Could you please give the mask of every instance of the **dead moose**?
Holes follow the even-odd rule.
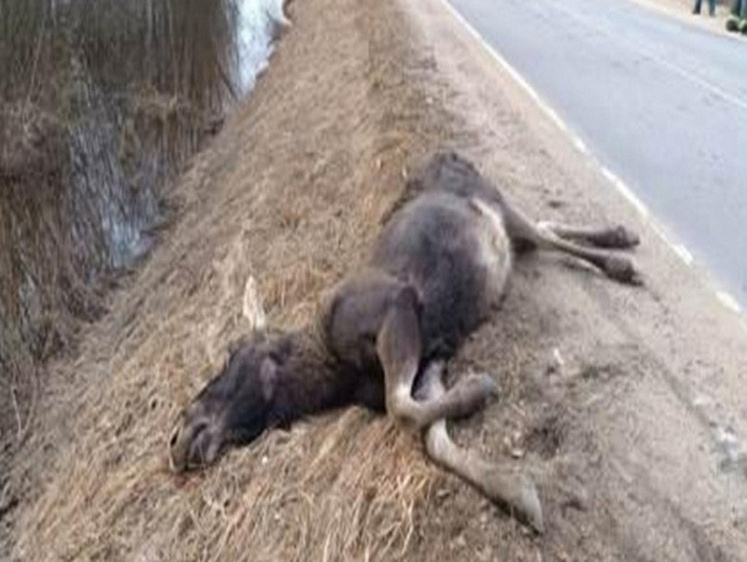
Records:
[[[496,385],[489,374],[465,375],[447,390],[441,381],[445,365],[468,335],[479,327],[502,300],[514,253],[537,249],[562,251],[588,262],[613,279],[626,283],[638,283],[637,273],[629,258],[596,248],[623,249],[638,245],[638,237],[623,227],[592,229],[531,222],[506,202],[503,196],[469,161],[453,153],[437,153],[408,185],[400,205],[387,221],[364,268],[343,280],[331,293],[313,324],[299,331],[282,335],[260,330],[231,353],[224,370],[203,389],[184,413],[171,440],[170,459],[175,472],[201,467],[214,462],[229,444],[248,444],[268,428],[286,426],[298,418],[355,403],[391,415],[400,422],[425,430],[426,451],[435,461],[468,481],[484,494],[543,531],[542,511],[533,481],[524,474],[490,462],[456,446],[447,433],[445,420],[474,414],[496,391]]]

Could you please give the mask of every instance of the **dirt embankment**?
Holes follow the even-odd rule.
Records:
[[[14,523],[11,559],[38,560],[347,560],[352,559],[471,560],[741,560],[747,543],[744,466],[720,449],[716,429],[747,435],[747,416],[737,398],[746,394],[737,374],[745,359],[739,321],[717,307],[711,294],[610,188],[596,189],[597,172],[577,157],[435,0],[414,5],[396,0],[320,0],[289,5],[294,27],[286,34],[252,97],[172,191],[180,215],[146,264],[113,298],[110,315],[89,330],[79,356],[54,364],[36,428],[17,464],[12,493],[21,503],[4,517]],[[638,257],[647,278],[646,289],[623,288],[565,260],[537,257],[521,263],[502,313],[472,340],[451,370],[456,374],[470,368],[493,372],[504,391],[501,401],[455,429],[459,440],[496,459],[525,464],[537,477],[546,510],[548,534],[537,538],[463,484],[425,461],[418,437],[400,431],[387,420],[353,408],[268,434],[250,447],[234,451],[206,473],[178,480],[167,472],[165,446],[176,414],[220,365],[226,343],[247,329],[241,311],[244,282],[255,275],[272,325],[289,328],[308,320],[322,292],[360,262],[412,164],[438,146],[456,147],[468,154],[532,215],[587,223],[623,219],[642,231],[644,243]]]

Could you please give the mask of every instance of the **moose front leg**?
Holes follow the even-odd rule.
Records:
[[[421,362],[421,341],[417,295],[414,289],[408,287],[399,289],[397,295],[391,299],[388,310],[377,336],[377,352],[385,373],[386,411],[399,420],[423,429],[437,419],[463,417],[471,414],[484,405],[489,398],[497,393],[497,386],[489,376],[484,374],[466,377],[449,390],[436,398],[421,402],[416,401],[413,397],[413,387]]]
[[[525,474],[513,467],[488,462],[475,453],[461,448],[454,443],[448,433],[445,419],[439,419],[431,424],[425,431],[425,439],[426,449],[430,457],[437,463],[465,480],[486,496],[529,524],[540,533],[544,532],[543,513],[534,483]],[[434,362],[427,367],[422,375],[423,379],[417,394],[418,398],[425,401],[435,401],[443,398],[447,394],[442,382],[443,362]]]

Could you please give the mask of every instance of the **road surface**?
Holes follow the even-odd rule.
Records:
[[[588,146],[601,163],[618,175],[697,258],[706,264],[743,306],[747,304],[747,239],[742,232],[747,221],[747,40],[713,33],[648,10],[627,0],[449,0],[453,7],[515,68]]]

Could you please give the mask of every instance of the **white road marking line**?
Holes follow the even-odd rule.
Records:
[[[651,225],[656,233],[677,255],[686,265],[691,267],[694,265],[695,259],[692,253],[687,249],[685,245],[673,242],[661,226],[651,221]]]
[[[728,309],[738,314],[742,312],[741,306],[735,298],[729,293],[725,291],[721,290],[716,290],[716,295],[720,302]]]
[[[605,166],[600,166],[601,173],[607,180],[615,186],[618,190],[639,213],[644,219],[650,219],[650,213],[647,207],[624,182],[621,178]]]
[[[655,232],[667,245],[671,246],[675,245],[669,240],[669,237],[661,226],[655,223],[652,223],[653,228]]]
[[[681,259],[687,266],[692,266],[694,262],[694,258],[692,254],[684,245],[680,244],[674,244],[672,247],[677,254]]]
[[[581,138],[577,136],[573,136],[573,143],[577,150],[583,154],[588,155],[589,153],[587,146]]]

